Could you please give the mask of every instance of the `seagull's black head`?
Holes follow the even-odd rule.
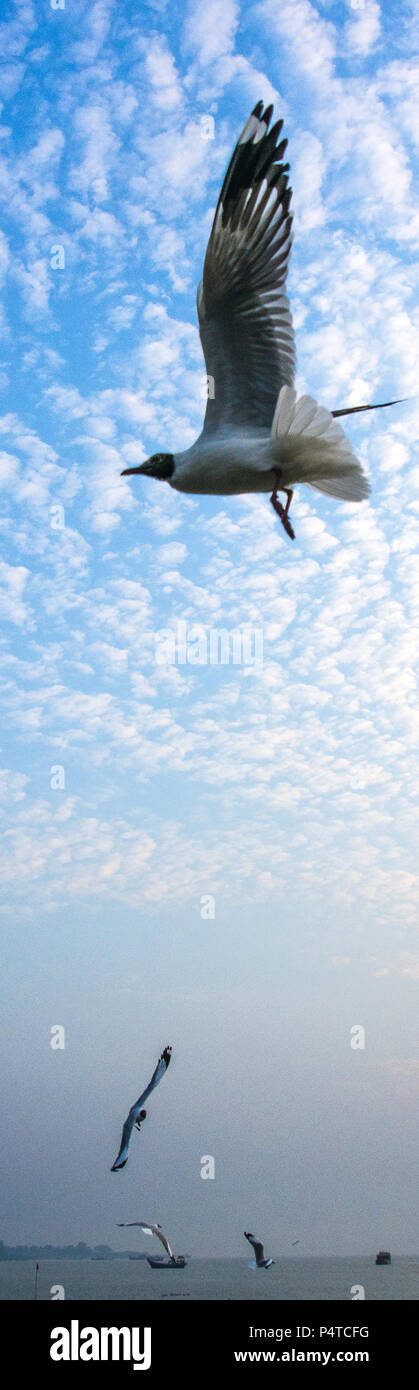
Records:
[[[126,476],[134,474],[140,474],[152,477],[156,479],[169,481],[173,474],[175,466],[174,461],[174,456],[170,454],[156,453],[141,465],[123,470],[120,476]]]

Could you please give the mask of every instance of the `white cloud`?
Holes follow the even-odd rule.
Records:
[[[82,156],[73,166],[70,178],[70,186],[83,195],[91,194],[97,204],[108,198],[109,190],[108,184],[109,174],[116,161],[119,148],[119,141],[112,127],[107,106],[103,101],[97,100],[76,112],[74,121],[75,133],[84,148]]]
[[[174,58],[170,51],[167,40],[162,36],[156,34],[141,42],[141,48],[144,54],[146,72],[151,86],[154,102],[157,108],[169,111],[179,108],[183,100],[182,85],[179,79]]]
[[[87,37],[75,43],[72,49],[72,60],[77,65],[92,64],[97,58],[108,34],[111,14],[113,7],[112,0],[97,0],[85,13],[85,17],[88,33]]]
[[[301,71],[311,84],[327,84],[332,75],[336,53],[336,31],[332,24],[320,16],[317,9],[307,0],[286,0],[279,6],[272,0],[264,0],[257,5],[256,14],[270,30],[274,32],[291,51]]]
[[[208,65],[221,58],[224,59],[227,53],[232,50],[240,15],[239,7],[235,0],[209,0],[204,9],[193,1],[188,8],[187,20],[185,28],[185,44],[187,53],[194,55],[201,65]]]
[[[350,16],[345,27],[345,34],[349,48],[361,55],[367,55],[380,37],[380,24],[381,14],[380,7],[376,0],[347,0]]]
[[[182,542],[173,542],[159,547],[156,553],[156,557],[159,563],[163,565],[174,565],[183,563],[187,556],[187,548]]]
[[[4,619],[20,626],[31,621],[29,611],[23,601],[24,592],[29,576],[29,570],[23,566],[12,566],[4,561],[0,561],[0,611]]]
[[[412,847],[415,822],[415,660],[418,644],[417,560],[419,496],[414,405],[347,421],[348,432],[374,483],[371,503],[354,509],[298,489],[293,502],[297,540],[288,546],[265,497],[192,499],[146,479],[120,480],[120,470],[159,449],[184,448],[200,429],[202,361],[193,301],[217,190],[233,139],[258,96],[275,100],[286,122],[294,188],[295,233],[290,296],[298,317],[299,382],[333,408],[417,392],[416,197],[413,176],[417,74],[413,60],[400,50],[375,52],[378,6],[342,13],[301,0],[265,3],[250,13],[217,1],[205,9],[190,5],[176,52],[154,6],[149,41],[136,23],[121,79],[115,53],[125,18],[115,6],[93,4],[76,34],[78,67],[57,70],[56,99],[14,152],[8,135],[2,142],[1,189],[5,218],[0,260],[37,313],[23,344],[25,403],[14,375],[14,336],[5,346],[23,420],[11,412],[2,422],[4,535],[17,554],[4,573],[6,611],[19,625],[19,647],[4,648],[7,713],[19,757],[21,736],[37,768],[16,823],[16,863],[30,863],[31,839],[39,902],[53,904],[68,890],[81,902],[99,889],[120,903],[184,902],[210,873],[224,895],[273,904],[296,892],[301,914],[308,897],[313,912],[373,935],[387,929],[388,939],[377,951],[377,971],[397,960],[387,941],[413,924],[417,883]],[[160,670],[155,660],[156,634],[181,620],[209,628],[252,624],[263,632],[263,670],[177,665]],[[81,800],[61,811],[40,796],[36,758],[61,753]],[[62,238],[68,261],[61,281],[49,275],[49,247]],[[50,525],[51,502],[65,505],[65,528],[55,533]],[[202,139],[201,112],[214,116],[214,140]],[[54,292],[54,320],[45,318],[49,289]],[[179,792],[188,794],[179,820]]]

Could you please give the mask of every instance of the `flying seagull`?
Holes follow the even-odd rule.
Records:
[[[245,1237],[253,1247],[255,1254],[255,1260],[249,1262],[249,1268],[255,1269],[258,1268],[269,1268],[275,1261],[271,1258],[265,1258],[263,1244],[259,1241],[250,1232],[244,1232]]]
[[[127,1161],[131,1133],[134,1126],[139,1130],[142,1122],[146,1117],[147,1111],[142,1108],[145,1101],[158,1084],[167,1071],[171,1057],[172,1049],[169,1045],[163,1051],[148,1085],[131,1108],[123,1127],[120,1148],[116,1159],[110,1171],[116,1171],[124,1167]]]
[[[266,492],[290,539],[295,538],[289,515],[294,485],[301,482],[344,501],[359,501],[368,496],[371,487],[336,417],[382,406],[364,405],[330,412],[306,394],[297,399],[293,384],[296,358],[291,313],[285,291],[291,244],[289,164],[282,162],[288,140],[280,138],[284,121],[280,120],[269,130],[273,109],[257,103],[238,140],[224,178],[209,239],[197,301],[200,336],[207,370],[208,398],[203,430],[191,448],[179,453],[157,453],[138,466],[124,469],[122,476],[139,474],[165,481],[181,493],[221,495]],[[286,495],[285,507],[278,499],[278,490]]]
[[[155,1235],[160,1240],[171,1260],[175,1261],[175,1256],[167,1239],[163,1233],[159,1223],[154,1224],[142,1222],[132,1222],[130,1223],[116,1223],[120,1226],[136,1226],[141,1228],[145,1234],[151,1236]]]

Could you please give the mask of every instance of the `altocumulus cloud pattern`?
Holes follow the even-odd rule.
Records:
[[[67,0],[63,10],[27,2],[2,6],[0,153],[3,413],[1,417],[3,768],[0,785],[4,818],[2,915],[8,945],[6,1015],[10,1010],[10,1132],[20,1146],[14,1101],[21,1063],[41,1123],[32,1163],[38,1164],[48,1240],[75,1238],[71,1191],[80,1190],[84,1239],[113,1238],[119,1192],[109,1198],[109,1231],[103,1232],[104,1184],[121,1185],[98,1161],[123,1096],[130,1098],[133,1056],[156,1058],[167,1035],[183,1064],[157,1092],[139,1144],[161,1200],[165,1175],[160,1117],[188,1116],[174,1131],[187,1154],[216,1153],[220,1173],[227,1115],[238,1183],[242,1161],[258,1194],[258,1153],[241,1159],[243,1127],[237,1097],[258,1110],[254,1131],[266,1134],[266,1171],[276,1172],[268,1117],[281,1096],[289,1190],[291,1241],[301,1209],[293,1142],[305,1153],[304,1104],[296,1118],[292,1095],[306,1096],[310,1154],[323,1111],[326,1157],[334,1155],[326,1125],[334,1087],[358,1180],[358,1208],[351,1207],[351,1249],[367,1238],[365,1156],[353,1151],[353,1088],[359,1086],[377,1134],[391,1098],[401,1124],[418,1076],[406,1005],[417,973],[417,705],[419,478],[417,455],[417,142],[418,62],[410,6],[263,0],[254,7],[231,0],[167,5]],[[300,489],[292,501],[296,541],[290,546],[264,496],[193,497],[150,480],[140,490],[119,476],[168,442],[175,452],[189,448],[200,429],[207,391],[195,312],[195,294],[224,170],[246,115],[260,98],[284,117],[292,175],[295,238],[288,282],[297,347],[297,394],[310,393],[329,410],[392,397],[412,398],[396,410],[349,417],[344,428],[372,488],[359,508]],[[260,634],[264,662],[161,662],[161,635],[182,623],[190,640],[217,631]],[[190,1212],[189,1247],[217,1251],[218,1228],[240,1254],[245,1219],[279,1249],[278,1205],[255,1199],[246,1218],[219,1221]],[[38,1058],[45,1018],[22,1002],[37,988],[48,1028],[58,1017],[66,1027],[66,1049],[51,1054],[48,1084]],[[200,1053],[205,1026],[205,1076],[213,1075],[214,1094],[207,1103],[216,1134],[202,1132]],[[321,1193],[329,1199],[318,1130],[318,1197],[309,1230],[326,1239]],[[167,1225],[179,1241],[194,1159]],[[49,1191],[59,1164],[61,1227],[51,1231]],[[367,1029],[367,1048],[355,1057],[345,1039],[358,1019]],[[220,1031],[234,1043],[228,1074],[216,1074]],[[307,1046],[320,1015],[330,1032],[316,1055]],[[146,1190],[144,1214],[166,1221],[165,1205]],[[74,1114],[80,1104],[80,1158],[73,1152]],[[88,1047],[98,1069],[85,1094]],[[209,921],[199,915],[205,894],[216,904]],[[178,1039],[178,998],[183,1000],[184,1043]],[[92,1110],[97,1134],[98,1167],[91,1151]],[[267,1012],[272,1035],[268,1059],[263,1044]],[[347,1237],[331,1224],[332,1250]],[[35,1238],[28,1195],[26,1239]],[[199,1184],[207,1202],[217,1183]],[[387,1037],[389,981],[394,1002]],[[371,1138],[370,1164],[381,1161]],[[373,1222],[367,1248],[378,1245]]]

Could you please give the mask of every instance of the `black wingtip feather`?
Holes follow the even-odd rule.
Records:
[[[268,135],[253,147],[255,151],[256,157],[253,173],[253,178],[258,179],[263,178],[267,173],[272,163],[276,163],[277,159],[281,159],[281,150],[286,147],[287,141],[281,143],[279,147],[276,146],[278,131],[274,126]]]
[[[283,120],[278,120],[271,129],[269,135],[269,140],[275,143],[279,134],[280,134],[283,127]]]
[[[287,182],[286,175],[289,170],[289,164],[284,165],[281,160],[288,143],[286,138],[278,142],[283,126],[283,119],[276,121],[272,128],[268,129],[273,110],[272,104],[264,112],[263,102],[258,102],[251,114],[265,125],[264,131],[237,144],[226,172],[217,206],[217,213],[222,206],[222,226],[229,225],[234,230],[240,220],[248,191],[257,193],[258,186],[266,180],[269,186],[277,189],[277,196],[287,216],[291,194],[287,192]]]

